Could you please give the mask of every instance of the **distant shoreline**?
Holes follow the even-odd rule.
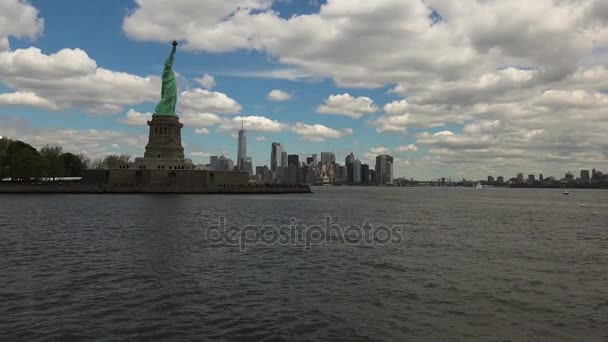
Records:
[[[202,194],[281,194],[304,193],[312,193],[311,186],[238,186],[216,187],[183,187],[168,185],[119,185],[97,184],[12,184],[0,184],[0,194]]]

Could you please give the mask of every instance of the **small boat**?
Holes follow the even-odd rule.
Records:
[[[571,193],[566,190],[565,190],[561,193],[564,195],[570,195]]]
[[[484,189],[483,188],[483,187],[481,183],[482,182],[477,182],[475,189],[478,190]]]
[[[586,207],[588,206],[584,203],[580,203],[579,206],[582,207]]]

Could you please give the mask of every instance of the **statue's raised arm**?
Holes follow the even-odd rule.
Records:
[[[156,115],[176,115],[175,111],[177,96],[177,87],[175,75],[173,69],[174,56],[178,44],[176,40],[171,43],[173,47],[169,57],[165,63],[162,79],[161,99],[156,107],[155,112]]]

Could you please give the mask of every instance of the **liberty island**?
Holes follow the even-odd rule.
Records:
[[[200,169],[189,159],[185,157],[181,133],[183,126],[176,111],[177,95],[177,84],[173,68],[178,42],[173,40],[171,53],[165,62],[162,77],[161,98],[156,107],[152,119],[147,122],[149,129],[148,142],[145,148],[144,156],[136,158],[133,162],[121,162],[107,169],[83,169],[81,182],[70,184],[8,184],[0,187],[0,193],[197,193],[201,194],[208,193],[309,193],[312,189],[307,185],[250,184],[249,172],[229,170],[214,170]]]

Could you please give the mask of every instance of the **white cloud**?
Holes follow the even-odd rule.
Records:
[[[239,77],[259,78],[268,79],[284,79],[294,81],[306,79],[310,79],[313,77],[311,75],[303,72],[296,69],[288,68],[283,69],[257,70],[236,71],[222,72],[221,74],[223,75]]]
[[[264,136],[258,136],[254,139],[257,141],[267,141],[267,138]]]
[[[290,127],[291,131],[295,133],[300,136],[302,140],[313,142],[321,142],[327,139],[336,139],[351,135],[352,135],[353,131],[349,128],[343,129],[335,129],[319,124],[308,124],[297,122]]]
[[[215,154],[207,152],[201,151],[194,151],[187,154],[192,157],[198,157],[200,158],[205,157],[209,157]]]
[[[208,128],[196,128],[194,132],[195,134],[200,135],[205,135],[209,134],[209,132]]]
[[[317,112],[325,114],[345,115],[354,118],[359,118],[368,113],[373,113],[378,110],[377,106],[373,103],[373,100],[367,97],[354,97],[347,93],[339,95],[331,95],[326,99],[324,104],[318,107]]]
[[[180,115],[180,122],[186,125],[199,128],[212,126],[218,124],[222,122],[222,118],[216,114],[208,113],[186,113]]]
[[[10,46],[9,41],[7,37],[0,37],[0,52],[8,51],[10,48]]]
[[[123,28],[130,37],[142,40],[166,41],[174,37],[184,40],[186,49],[220,52],[241,49],[256,49],[277,57],[279,61],[314,75],[333,77],[339,85],[364,86],[377,86],[398,83],[416,84],[421,81],[439,79],[447,80],[474,74],[481,74],[505,65],[522,65],[542,70],[543,78],[560,78],[575,67],[578,60],[604,42],[606,21],[599,0],[557,1],[544,0],[531,3],[527,0],[499,1],[462,0],[454,3],[437,0],[386,0],[373,2],[362,0],[332,0],[321,6],[319,12],[282,18],[271,9],[271,0],[207,1],[203,11],[196,1],[182,1],[176,4],[147,0],[139,0],[135,9],[125,19]],[[445,19],[434,23],[431,16],[433,9]]]
[[[235,131],[240,129],[242,124],[245,130],[252,131],[275,132],[280,132],[286,125],[276,120],[261,116],[239,116],[231,119],[224,119],[218,127],[218,131]]]
[[[34,93],[30,92],[15,92],[11,93],[0,93],[0,105],[25,106],[35,107],[44,109],[53,110],[53,111],[58,109],[57,105],[51,101],[47,99],[41,97]]]
[[[390,149],[384,146],[377,146],[370,149],[370,152],[375,155],[382,155],[389,154],[391,153]]]
[[[182,113],[206,113],[229,114],[238,114],[242,108],[235,100],[220,92],[215,92],[204,89],[194,88],[181,92],[178,102],[178,111]]]
[[[143,155],[144,147],[147,142],[147,134],[136,134],[115,130],[79,129],[69,129],[52,127],[38,128],[31,125],[27,122],[20,118],[8,116],[0,117],[0,136],[5,136],[26,142],[38,148],[50,143],[61,145],[65,151],[73,153],[83,153],[91,158],[99,158],[111,153],[124,153],[132,155]],[[117,151],[115,145],[119,146],[121,150]]]
[[[46,55],[37,48],[32,48],[0,52],[0,79],[7,87],[15,89],[15,94],[28,94],[29,99],[38,98],[39,100],[28,104],[21,95],[22,105],[33,105],[38,106],[42,103],[53,103],[57,110],[71,108],[82,108],[92,113],[111,114],[122,111],[124,106],[157,100],[160,92],[160,78],[155,76],[143,77],[110,70],[98,67],[96,62],[81,49],[63,49],[56,53]]]
[[[267,96],[267,100],[276,102],[285,101],[291,99],[292,95],[284,91],[277,89],[273,89],[275,90],[270,91]]]
[[[129,109],[126,114],[124,118],[119,119],[119,122],[129,125],[136,126],[143,126],[147,125],[147,122],[152,119],[152,113],[140,113],[133,109]]]
[[[408,144],[410,145],[400,146],[396,148],[395,149],[396,152],[414,152],[418,151],[418,147],[417,146],[413,144]]]
[[[204,74],[203,77],[195,79],[196,82],[200,84],[203,88],[210,90],[214,88],[216,85],[216,81],[214,77],[208,74]]]
[[[19,38],[27,37],[33,39],[37,38],[42,33],[44,25],[44,19],[40,18],[38,10],[27,2],[26,1],[8,0],[0,1],[0,41],[4,41],[6,37],[11,36]],[[8,48],[8,42],[5,47]]]
[[[470,134],[480,134],[478,133],[487,134],[492,134],[497,133],[504,129],[504,127],[500,120],[484,120],[486,121],[481,121],[473,123],[467,125],[463,127],[463,132]]]

